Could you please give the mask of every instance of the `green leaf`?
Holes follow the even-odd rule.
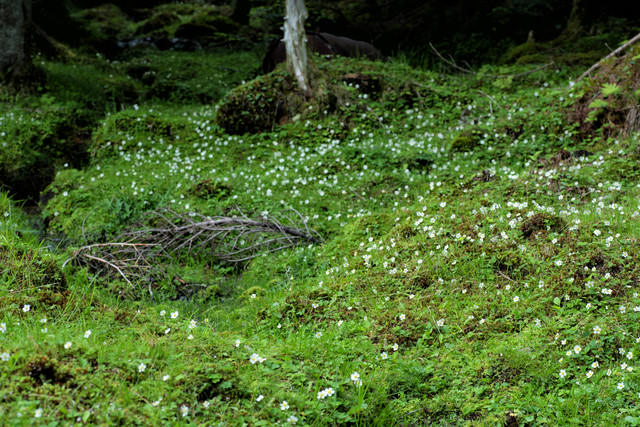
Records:
[[[596,99],[589,104],[589,108],[595,109],[600,108],[605,108],[608,106],[608,102],[602,99]]]
[[[605,83],[602,88],[602,92],[603,96],[607,97],[612,95],[616,95],[620,93],[621,91],[621,87],[614,83]]]

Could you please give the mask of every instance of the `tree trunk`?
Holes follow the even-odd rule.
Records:
[[[307,97],[311,97],[311,91],[309,83],[309,70],[307,45],[307,38],[304,26],[304,21],[309,16],[303,0],[286,0],[286,15],[284,29],[284,40],[286,49],[287,63],[290,72],[295,78],[301,88]]]
[[[27,27],[30,23],[31,7],[31,0],[0,0],[0,80],[14,82],[20,80],[28,73],[31,66],[30,58],[28,54],[27,31]]]

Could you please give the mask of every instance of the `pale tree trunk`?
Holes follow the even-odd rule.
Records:
[[[289,70],[296,80],[306,96],[310,96],[311,92],[309,82],[308,61],[307,40],[304,24],[305,19],[309,16],[303,0],[286,0],[286,15],[284,27],[284,40],[286,49],[287,63]]]
[[[26,40],[27,31],[27,27],[30,21],[31,4],[31,0],[0,0],[0,80],[14,81],[19,79],[27,73],[30,67],[30,59],[27,52],[28,48]]]

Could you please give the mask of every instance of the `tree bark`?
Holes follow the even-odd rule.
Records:
[[[30,22],[31,16],[31,0],[0,0],[0,79],[11,82],[19,80],[27,74],[30,68],[31,63],[28,51],[27,34],[27,28]]]
[[[286,14],[284,29],[284,40],[286,49],[287,63],[290,73],[294,76],[300,87],[307,97],[311,97],[311,89],[309,83],[307,40],[304,24],[305,19],[309,16],[303,0],[286,0]]]

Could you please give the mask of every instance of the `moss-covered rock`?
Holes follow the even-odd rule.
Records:
[[[129,19],[127,15],[117,6],[113,4],[108,3],[93,8],[81,10],[73,14],[72,17],[82,29],[83,37],[82,44],[86,46],[90,46],[99,51],[109,54],[115,52],[119,40],[132,36],[135,28],[135,23]]]
[[[454,138],[451,144],[451,150],[458,152],[466,152],[471,151],[478,146],[482,138],[483,133],[480,129],[472,128],[464,131]]]
[[[348,96],[343,87],[330,81],[329,76],[315,69],[311,82],[313,96],[307,99],[292,78],[285,70],[284,66],[280,66],[276,71],[264,76],[259,77],[232,90],[223,100],[219,108],[216,118],[217,124],[229,134],[257,133],[273,129],[276,125],[291,121],[296,121],[302,118],[307,114],[319,111],[333,112]]]

